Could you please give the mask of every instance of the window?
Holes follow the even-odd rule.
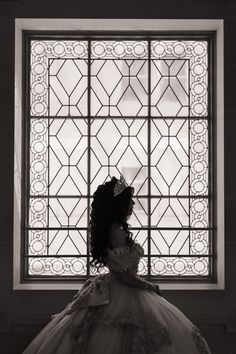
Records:
[[[94,270],[89,268],[88,226],[91,197],[96,188],[108,178],[122,174],[128,183],[135,187],[134,212],[130,221],[135,239],[144,246],[145,254],[140,264],[139,274],[164,283],[210,284],[216,282],[218,272],[216,259],[218,231],[215,218],[217,208],[215,196],[216,179],[215,148],[216,113],[215,109],[216,81],[214,68],[215,46],[215,35],[211,32],[161,32],[156,30],[146,33],[142,31],[124,32],[118,31],[97,33],[93,35],[88,32],[70,34],[41,32],[27,32],[24,36],[26,54],[24,92],[26,97],[23,114],[23,132],[25,140],[22,175],[24,176],[22,206],[24,211],[22,219],[22,280],[26,282],[68,282],[83,281],[90,275],[95,275]]]

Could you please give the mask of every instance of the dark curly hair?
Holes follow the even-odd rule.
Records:
[[[127,233],[127,238],[128,244],[133,244],[132,233],[128,230],[129,224],[127,223],[128,211],[133,192],[133,188],[129,186],[123,190],[120,194],[114,197],[113,189],[118,180],[114,177],[112,177],[111,181],[106,182],[105,184],[99,185],[93,196],[93,201],[91,205],[91,210],[89,226],[89,235],[90,249],[92,256],[92,260],[90,261],[90,265],[99,269],[106,265],[105,259],[107,255],[106,249],[108,246],[109,235],[111,227],[114,222],[120,224]]]

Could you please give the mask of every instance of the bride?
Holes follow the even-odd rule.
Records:
[[[90,224],[90,245],[92,257],[91,265],[98,269],[107,267],[110,272],[89,278],[63,311],[52,316],[51,320],[39,333],[22,354],[145,354],[210,354],[209,347],[196,326],[179,310],[173,305],[162,297],[158,285],[144,280],[137,275],[139,259],[145,254],[141,245],[132,239],[132,234],[128,229],[127,219],[132,213],[133,203],[132,196],[135,189],[127,185],[122,177],[119,181],[114,176],[110,181],[98,187],[93,197]]]

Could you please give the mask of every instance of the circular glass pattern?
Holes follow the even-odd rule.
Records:
[[[32,43],[31,48],[32,53],[37,56],[44,56],[45,54],[45,53],[47,46],[43,41],[41,42],[36,41]]]
[[[202,239],[202,240],[200,239],[196,239],[192,241],[192,250],[194,254],[203,254],[207,252],[208,248],[208,246],[206,240]]]
[[[52,273],[52,274],[56,275],[60,275],[64,273],[65,269],[65,261],[61,258],[56,258],[58,259],[53,259],[50,264],[49,267],[50,265],[50,269]]]
[[[192,269],[195,274],[198,275],[202,275],[206,274],[208,269],[208,265],[206,259],[204,258],[198,258],[193,261],[193,265]]]
[[[93,49],[94,55],[98,57],[102,57],[106,55],[106,45],[102,42],[97,42],[93,44]]]
[[[67,50],[65,43],[62,41],[58,42],[54,42],[52,48],[52,54],[56,56],[59,56],[60,57],[65,55],[66,53],[66,48]]]
[[[153,47],[153,51],[156,55],[160,57],[164,56],[167,48],[165,44],[163,43],[158,43],[158,42],[154,44]]]
[[[46,121],[40,120],[35,120],[33,121],[32,121],[31,125],[31,129],[34,134],[36,133],[39,134],[45,134],[47,130],[47,126],[45,122]]]
[[[46,245],[45,240],[41,239],[34,239],[30,244],[30,249],[33,254],[43,254],[46,250]]]
[[[45,102],[34,101],[32,104],[32,111],[33,115],[40,116],[44,115],[47,111],[47,107]]]
[[[31,165],[32,171],[33,173],[40,174],[46,172],[46,162],[42,160],[43,161],[34,160]]]
[[[43,259],[31,259],[29,263],[30,272],[33,274],[40,274],[44,273],[45,267],[45,263]]]
[[[147,47],[146,43],[139,42],[135,44],[134,45],[132,48],[132,52],[134,56],[142,57],[147,55]]]
[[[42,180],[41,181],[39,180],[35,180],[31,183],[31,187],[33,194],[44,194],[46,192],[47,188],[46,181]]]
[[[72,48],[72,53],[74,54],[75,58],[76,56],[83,57],[86,55],[87,55],[87,45],[83,42],[74,42]]]
[[[185,273],[186,272],[187,262],[183,259],[175,259],[172,264],[172,269],[173,273],[177,274],[175,275],[180,275]]]
[[[70,269],[72,273],[76,275],[83,274],[86,270],[86,265],[85,260],[81,258],[77,258],[77,259],[72,260]]]
[[[34,75],[38,76],[42,76],[42,75],[46,74],[47,68],[45,63],[43,62],[35,62],[34,64],[33,62],[31,69]]]
[[[163,258],[154,259],[152,263],[153,263],[153,269],[156,275],[157,274],[165,274],[168,267],[167,261]]]

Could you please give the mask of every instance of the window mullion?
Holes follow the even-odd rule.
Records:
[[[88,195],[87,198],[87,224],[89,228],[90,212],[90,198],[91,190],[90,192],[91,172],[91,151],[90,153],[91,145],[91,40],[88,40],[88,92],[88,98],[87,96],[88,104],[87,112],[88,120],[87,122],[88,126],[88,144],[87,155],[88,153],[87,160],[88,165],[87,190]],[[87,276],[91,275],[90,274],[89,257],[90,252],[89,237],[89,233],[87,228]]]
[[[148,196],[152,195],[151,194],[151,41],[149,38],[148,43]],[[147,259],[148,265],[148,278],[152,277],[151,276],[151,228],[150,230],[151,224],[151,198],[147,198],[148,200],[148,236],[147,234],[148,240],[148,261]]]

